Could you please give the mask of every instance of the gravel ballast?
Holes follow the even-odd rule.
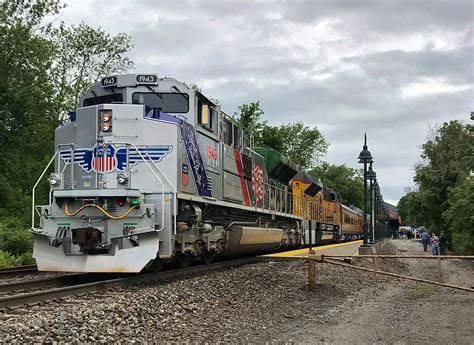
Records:
[[[303,261],[274,261],[257,263],[190,277],[109,290],[0,312],[0,339],[9,342],[142,342],[278,342],[282,341],[301,343],[354,341],[395,341],[399,320],[392,319],[394,311],[383,312],[384,304],[393,299],[405,298],[405,286],[410,290],[417,284],[380,276],[376,278],[372,274],[326,264],[318,266],[316,292],[307,292],[307,263]],[[385,313],[375,317],[387,323],[392,320],[396,323],[394,327],[367,329],[366,325],[357,323],[373,311],[370,307]],[[402,273],[409,269],[408,265],[395,261],[381,264],[379,268]],[[403,317],[409,317],[411,301],[404,306]],[[351,332],[367,333],[367,338],[353,338]],[[375,307],[372,301],[379,301],[380,305]],[[395,250],[388,244],[389,252]]]

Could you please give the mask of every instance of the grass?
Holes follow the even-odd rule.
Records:
[[[422,298],[427,297],[437,292],[438,292],[439,288],[438,286],[432,284],[426,283],[417,283],[415,287],[411,289],[410,294],[415,298]],[[428,271],[423,275],[423,279],[425,279],[435,281],[437,280],[437,273],[436,273],[432,271]]]

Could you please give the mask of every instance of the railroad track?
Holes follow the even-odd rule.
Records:
[[[38,272],[37,266],[35,265],[24,265],[22,266],[8,267],[0,268],[0,278],[3,277],[21,274],[28,273],[33,273]]]
[[[110,278],[100,274],[95,275],[95,281],[90,274],[76,274],[47,279],[32,281],[26,281],[0,285],[0,293],[9,294],[0,298],[0,309],[15,307],[20,305],[37,303],[75,295],[97,291],[102,291],[113,288],[143,283],[147,283],[171,278],[182,277],[194,274],[211,272],[220,269],[234,266],[238,266],[261,261],[267,261],[271,258],[267,258],[255,256],[251,257],[219,262],[208,265],[202,265],[193,267],[186,269],[175,269],[156,273],[128,275],[126,276]],[[37,289],[39,291],[27,292],[32,289]],[[87,282],[87,279],[92,280]]]

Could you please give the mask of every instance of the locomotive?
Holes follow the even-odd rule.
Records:
[[[197,259],[209,263],[217,256],[295,248],[311,243],[333,242],[359,237],[362,231],[362,211],[341,205],[335,191],[325,188],[320,181],[305,173],[280,153],[269,148],[253,147],[251,139],[233,118],[225,114],[218,104],[203,94],[172,78],[149,74],[124,74],[106,77],[86,90],[80,98],[80,107],[55,131],[55,153],[33,189],[32,228],[34,242],[33,255],[40,271],[97,272],[134,272],[159,270],[164,261],[174,260],[182,267],[187,267],[191,260]],[[48,205],[35,205],[35,189],[52,164],[54,168],[48,178],[50,186]],[[39,227],[35,221],[39,215]]]

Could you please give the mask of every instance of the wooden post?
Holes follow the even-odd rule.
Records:
[[[313,291],[315,290],[316,282],[316,262],[314,259],[308,258],[308,289],[309,291]],[[310,249],[308,253],[309,256],[314,255],[314,251]]]

